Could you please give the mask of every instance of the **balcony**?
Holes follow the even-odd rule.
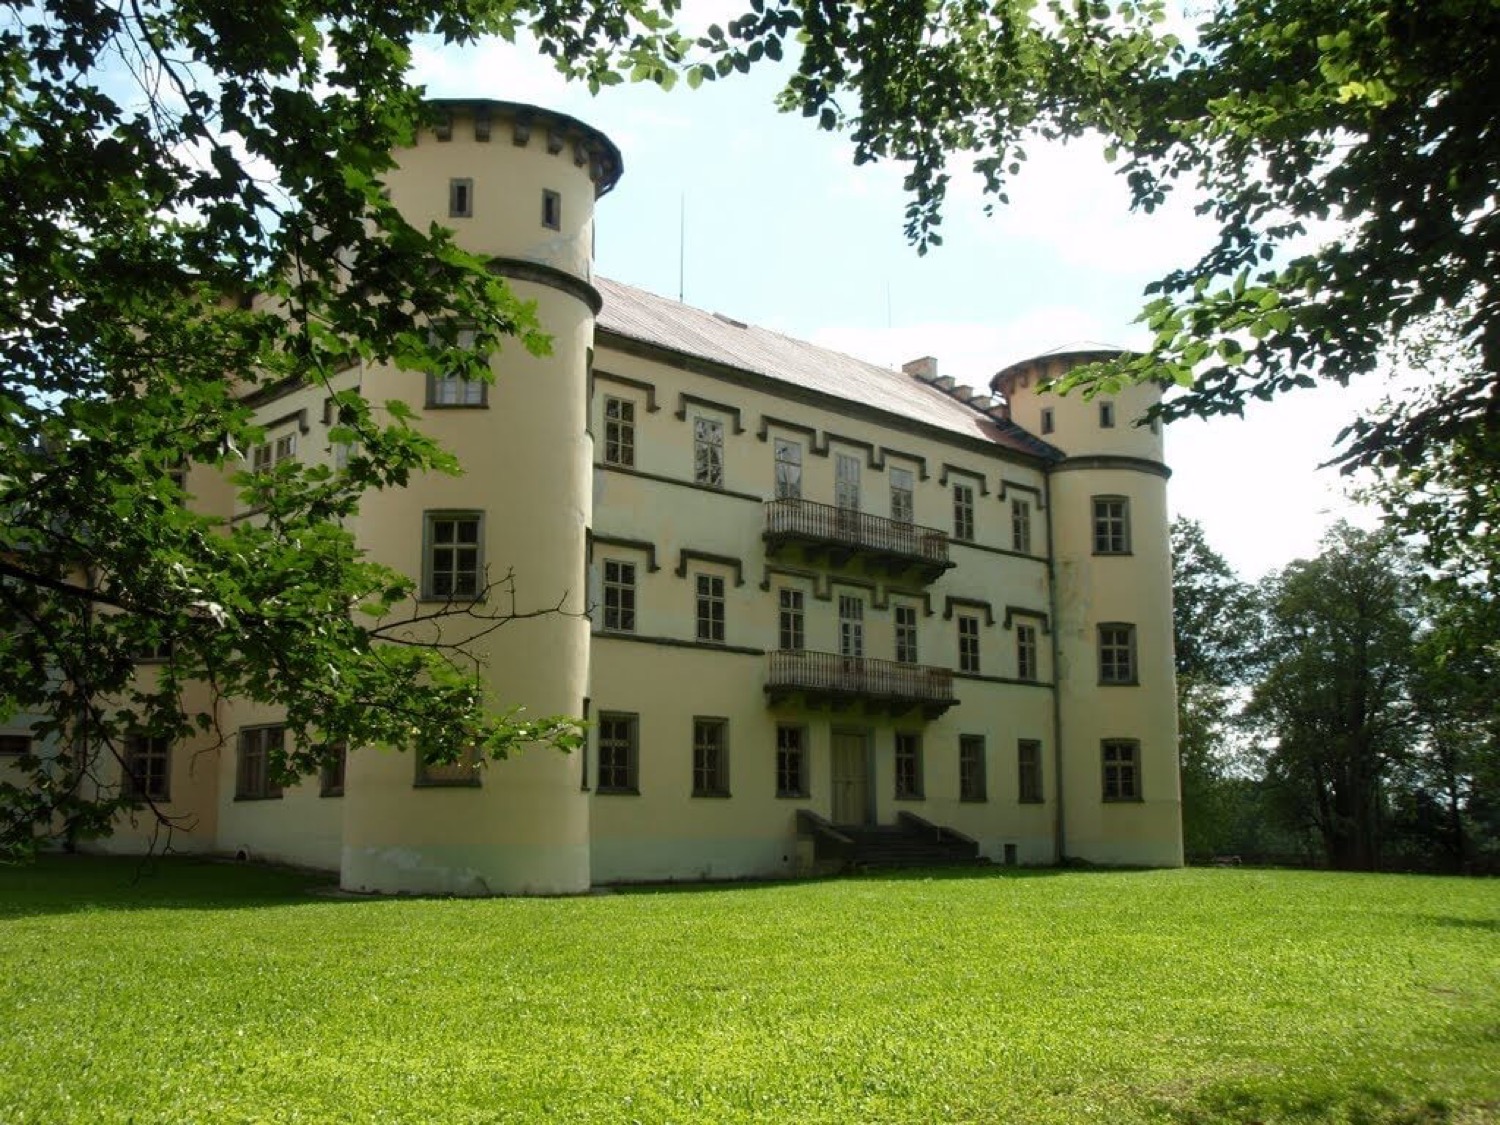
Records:
[[[839,567],[858,557],[894,576],[911,570],[930,583],[955,564],[949,558],[948,536],[939,530],[797,498],[785,498],[766,502],[763,538],[772,557],[788,546],[798,547],[809,561],[826,560]]]
[[[780,650],[770,653],[766,692],[771,706],[798,699],[806,706],[844,709],[859,703],[868,712],[895,715],[919,709],[927,719],[936,718],[958,702],[953,694],[951,669],[801,650]]]

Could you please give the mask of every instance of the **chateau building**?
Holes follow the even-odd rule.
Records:
[[[272,783],[265,762],[284,735],[276,713],[242,700],[220,704],[223,746],[136,746],[136,780],[196,825],[175,846],[335,868],[351,891],[565,894],[616,881],[783,876],[815,870],[862,826],[899,825],[967,842],[996,863],[1181,864],[1165,468],[1159,427],[1137,424],[1160,392],[1149,385],[1090,400],[1045,394],[1043,381],[1109,350],[1085,344],[1010,364],[982,392],[956,386],[927,359],[887,369],[593,276],[594,206],[621,175],[621,156],[607,137],[571,117],[522,104],[480,100],[439,102],[445,122],[421,134],[387,179],[392,198],[418,227],[443,223],[533,302],[554,347],[542,358],[511,347],[493,357],[494,385],[427,379],[384,367],[356,366],[337,377],[375,402],[405,399],[466,470],[367,498],[353,529],[373,559],[420,578],[424,600],[472,597],[490,576],[512,571],[521,602],[571,611],[513,622],[478,642],[495,694],[535,715],[578,714],[590,720],[586,749],[572,754],[534,748],[502,763],[429,767],[379,747],[354,749],[342,769],[282,790]],[[288,457],[336,463],[321,385],[254,398],[267,443],[249,454],[250,468]],[[214,468],[193,467],[188,491],[227,518],[252,518]],[[126,822],[105,847],[142,849],[150,837]]]

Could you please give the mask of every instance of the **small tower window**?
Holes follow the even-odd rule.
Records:
[[[449,216],[453,218],[465,218],[472,217],[473,211],[473,181],[469,178],[456,178],[449,181]]]
[[[1115,427],[1115,422],[1114,403],[1107,401],[1099,403],[1099,422],[1100,428],[1108,429]]]
[[[558,192],[545,188],[542,195],[542,225],[548,229],[559,230],[561,226],[561,198]]]
[[[1055,428],[1054,409],[1050,407],[1043,409],[1041,413],[1041,433],[1045,435],[1053,433]]]

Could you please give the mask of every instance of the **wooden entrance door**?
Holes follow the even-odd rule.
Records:
[[[869,768],[867,740],[863,734],[835,732],[832,737],[832,793],[831,818],[834,824],[859,825],[869,822]]]

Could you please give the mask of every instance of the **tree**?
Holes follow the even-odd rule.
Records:
[[[1182,788],[1184,843],[1187,855],[1200,858],[1239,851],[1234,839],[1236,812],[1243,787],[1229,784],[1230,753],[1227,745],[1235,708],[1234,689],[1244,685],[1253,659],[1259,616],[1251,589],[1236,576],[1227,561],[1208,544],[1201,523],[1180,517],[1172,522],[1174,645],[1177,691],[1180,775]]]
[[[506,576],[494,574],[489,609],[414,611],[411,580],[361,559],[344,524],[366,491],[457,468],[397,403],[370,403],[354,392],[335,395],[336,440],[358,444],[346,471],[284,463],[271,472],[235,475],[234,485],[262,517],[227,527],[186,508],[178,473],[188,463],[231,469],[260,436],[241,397],[286,381],[317,385],[350,357],[424,373],[489,377],[484,355],[506,339],[535,351],[547,347],[530,309],[442,229],[415,230],[382,195],[381,176],[423,117],[421,95],[405,80],[414,35],[430,31],[449,41],[527,33],[570,74],[587,79],[675,57],[679,45],[655,7],[640,0],[591,5],[502,5],[480,0],[381,3],[49,0],[12,10],[0,38],[0,431],[0,717],[31,713],[57,753],[22,759],[25,783],[0,785],[0,849],[27,849],[38,826],[94,834],[143,799],[114,783],[122,738],[132,733],[171,738],[213,726],[213,706],[187,703],[188,684],[284,707],[293,744],[278,771],[311,772],[340,744],[384,744],[443,760],[476,746],[497,757],[526,742],[576,745],[579,729],[568,717],[523,719],[485,692],[463,645],[438,627],[463,613],[466,637],[501,626],[515,615]],[[159,676],[144,687],[134,671],[144,652],[165,655]],[[475,326],[475,347],[459,347],[453,323]],[[422,627],[423,644],[395,643]]]
[[[1164,0],[942,3],[855,5],[766,2],[703,39],[720,57],[688,74],[691,81],[746,68],[795,34],[803,46],[781,104],[852,135],[855,163],[892,159],[909,165],[907,232],[922,250],[937,242],[951,158],[966,157],[999,202],[1032,141],[1102,134],[1138,209],[1152,211],[1173,191],[1191,191],[1218,226],[1218,241],[1196,262],[1187,262],[1152,286],[1143,318],[1155,334],[1151,351],[1104,368],[1079,369],[1075,379],[1105,390],[1122,378],[1172,378],[1188,388],[1164,406],[1166,417],[1241,412],[1247,402],[1326,379],[1341,383],[1377,370],[1387,348],[1435,312],[1451,311],[1474,346],[1474,359],[1425,410],[1355,427],[1339,456],[1348,466],[1421,461],[1432,442],[1495,431],[1500,413],[1500,294],[1493,283],[1499,254],[1500,102],[1492,96],[1500,75],[1500,8],[1489,0],[1412,4],[1386,0],[1218,0],[1191,36],[1181,35]]]
[[[1416,733],[1413,685],[1413,656],[1418,624],[1419,573],[1412,559],[1389,532],[1367,533],[1341,523],[1327,535],[1318,558],[1294,562],[1265,581],[1267,670],[1255,687],[1246,712],[1265,745],[1266,783],[1279,793],[1282,808],[1297,826],[1315,830],[1329,863],[1339,869],[1371,870],[1378,866],[1388,787],[1398,765],[1407,761]]]

